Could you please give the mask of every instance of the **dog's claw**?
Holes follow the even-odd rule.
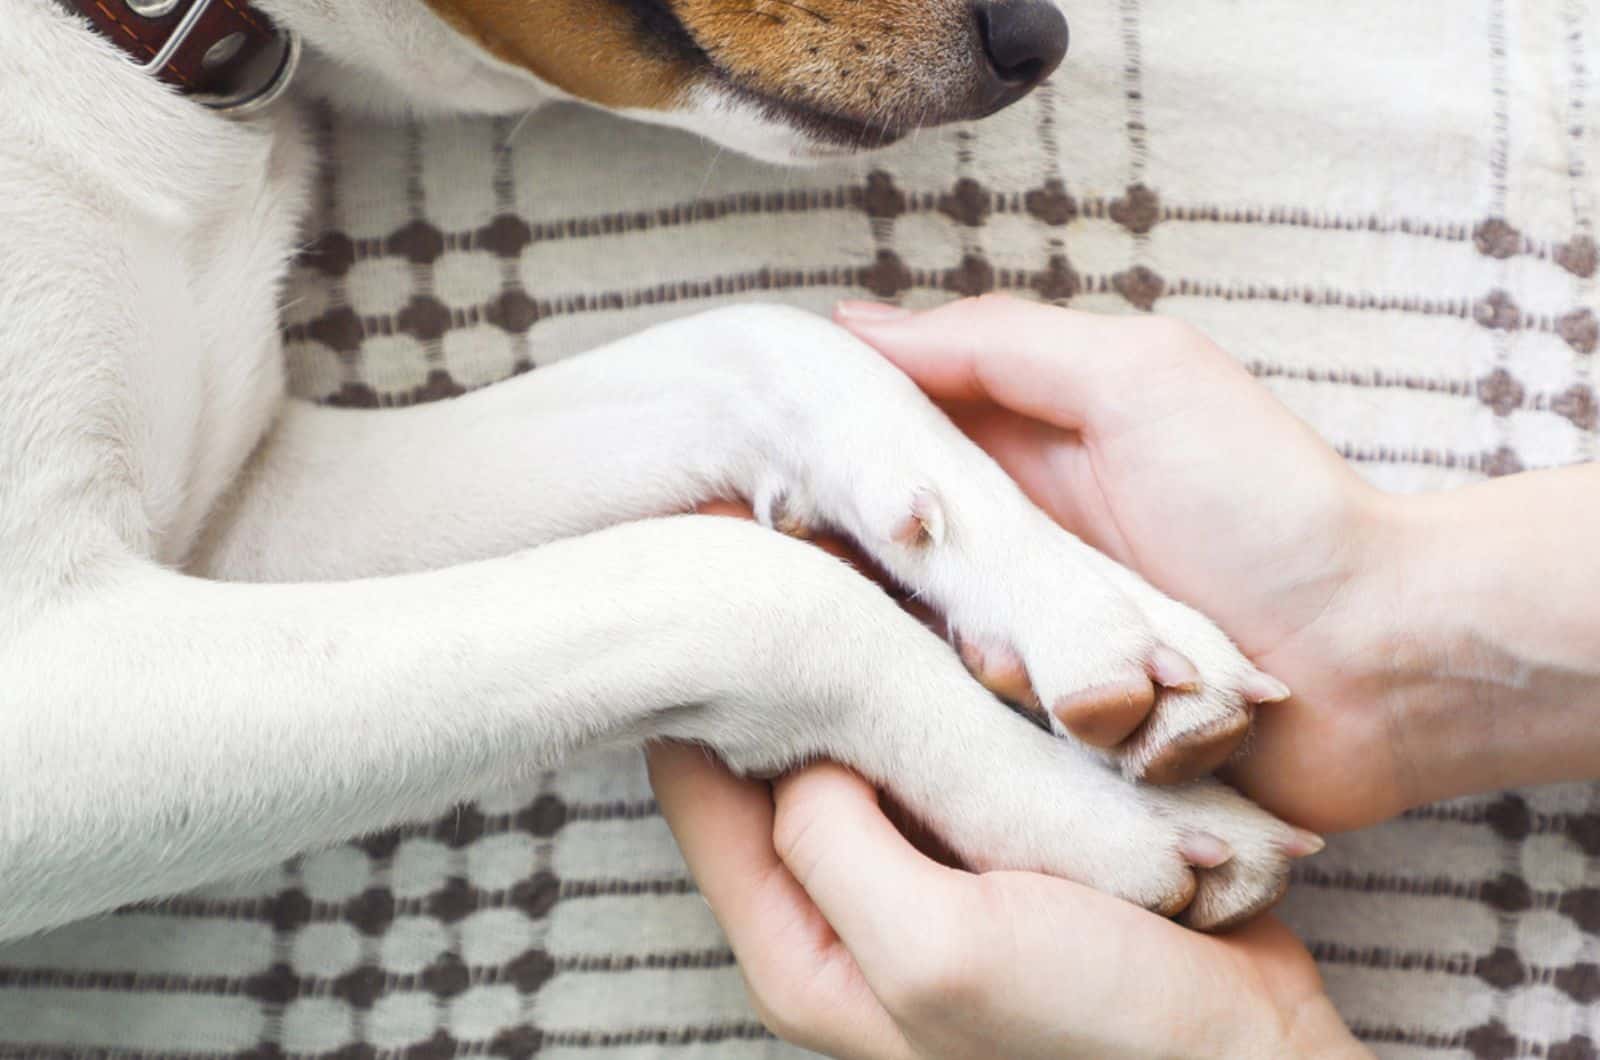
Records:
[[[1184,838],[1180,845],[1179,851],[1191,866],[1203,869],[1215,869],[1234,859],[1235,852],[1231,846],[1217,836],[1207,833],[1196,833]]]
[[[1293,831],[1293,840],[1284,847],[1284,854],[1292,859],[1309,857],[1321,852],[1326,846],[1326,840],[1321,836],[1313,832],[1296,827]]]
[[[1197,692],[1202,684],[1201,674],[1193,662],[1176,650],[1166,645],[1159,645],[1152,651],[1148,664],[1150,676],[1165,689],[1178,692]]]
[[[894,529],[891,535],[893,540],[907,547],[938,546],[944,543],[946,536],[946,524],[942,505],[937,496],[931,489],[918,489],[913,496],[909,513]]]
[[[757,487],[751,505],[758,522],[762,525],[791,537],[810,540],[812,534],[810,526],[796,514],[789,502],[789,495],[776,480],[766,480]]]
[[[1292,690],[1280,680],[1260,671],[1256,671],[1245,680],[1242,690],[1244,697],[1253,704],[1271,704],[1283,702],[1291,698]]]

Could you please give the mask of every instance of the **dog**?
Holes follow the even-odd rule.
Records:
[[[452,401],[382,412],[317,407],[286,398],[276,309],[315,164],[296,101],[315,96],[376,113],[519,112],[562,98],[685,129],[762,160],[805,164],[890,142],[917,128],[984,117],[1024,96],[1063,59],[1067,26],[1052,0],[246,0],[0,0],[0,480],[0,937],[10,938],[262,868],[306,850],[436,813],[591,746],[665,739],[701,743],[744,774],[769,774],[813,757],[840,760],[887,789],[973,869],[1030,869],[1076,880],[1205,930],[1237,924],[1275,901],[1306,838],[1206,775],[1247,733],[1255,704],[1287,695],[1208,622],[1058,528],[898,370],[833,325],[793,309],[752,305],[691,316]],[[947,622],[959,652],[846,565],[774,528],[838,530]],[[1032,721],[1004,708],[967,667],[988,652],[1015,653],[1040,708]],[[685,512],[718,497],[749,498],[765,526]]]

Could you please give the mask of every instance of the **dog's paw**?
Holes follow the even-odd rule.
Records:
[[[1205,781],[1180,789],[1142,789],[1138,801],[1148,818],[1136,832],[1149,846],[1141,861],[1136,854],[1117,874],[1131,877],[1126,885],[1114,879],[1104,889],[1202,931],[1223,931],[1249,920],[1276,904],[1288,888],[1290,860],[1320,848],[1320,841],[1295,831],[1216,781]]]
[[[1200,931],[1223,931],[1253,918],[1277,903],[1288,887],[1290,861],[1317,853],[1324,846],[1321,838],[1286,825],[1219,782],[1207,780],[1179,788],[1141,789],[1141,800],[1164,826],[1168,842],[1174,842],[1177,857],[1188,866],[1195,882],[1193,893],[1175,918]]]
[[[929,578],[939,587],[952,640],[969,671],[992,692],[1033,712],[1056,732],[1102,751],[1133,778],[1169,785],[1209,774],[1236,753],[1248,736],[1256,706],[1286,698],[1290,690],[1251,664],[1213,624],[1075,539],[1035,512],[1011,527],[993,531],[999,545],[992,550],[974,547],[982,537],[923,541]]]

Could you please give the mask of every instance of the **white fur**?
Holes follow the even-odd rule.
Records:
[[[756,159],[777,164],[802,165],[849,154],[848,149],[815,138],[798,129],[769,120],[757,106],[709,87],[698,86],[690,90],[681,106],[673,110],[628,109],[619,112],[633,120],[676,128],[709,136],[722,146]]]
[[[379,413],[319,409],[284,399],[275,308],[312,164],[292,112],[235,125],[165,91],[75,20],[36,0],[0,0],[0,556],[0,937],[16,936],[272,863],[296,852],[431,813],[595,743],[669,737],[701,741],[748,771],[831,755],[890,787],[976,865],[1050,870],[1156,907],[1190,885],[1179,843],[1195,831],[1223,837],[1238,857],[1201,880],[1196,920],[1215,922],[1270,895],[1281,883],[1286,829],[1219,785],[1141,789],[1102,758],[1000,710],[938,640],[862,579],[822,553],[760,528],[704,517],[655,518],[729,492],[784,500],[788,514],[841,527],[965,632],[1016,644],[1047,695],[1093,686],[1163,639],[1184,648],[1225,693],[1249,667],[1211,627],[1055,528],[896,371],[839,331],[795,311],[752,307],[689,319],[452,402]],[[442,98],[482,108],[529,107],[547,91],[472,50],[410,0],[273,0],[267,6],[319,49],[326,83],[344,62],[405,93],[404,106]],[[901,545],[894,535],[914,503],[938,505],[940,543]]]

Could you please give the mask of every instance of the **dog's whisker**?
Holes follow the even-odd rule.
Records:
[[[502,141],[502,147],[507,149],[511,147],[523,128],[539,108],[535,107],[526,110],[511,127]]]
[[[698,199],[703,197],[706,193],[717,165],[726,150],[722,145],[718,144],[708,163],[706,170],[695,196]]]

